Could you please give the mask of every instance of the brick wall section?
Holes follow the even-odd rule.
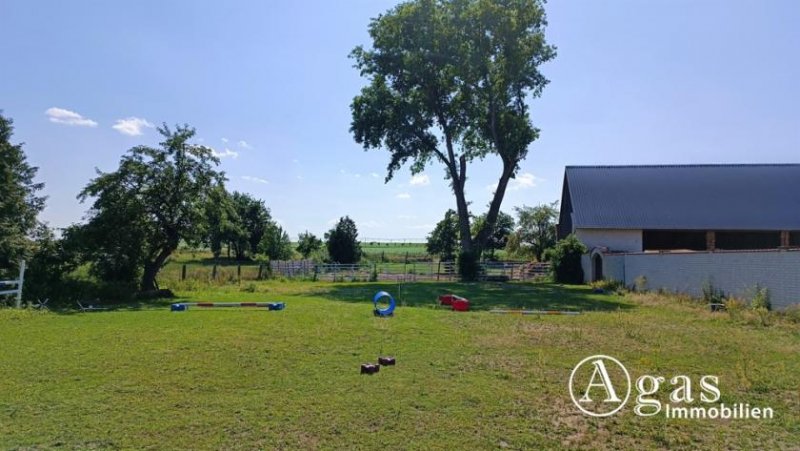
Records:
[[[677,253],[638,253],[604,256],[604,272],[607,277],[625,281],[625,285],[633,285],[636,278],[640,276],[646,277],[648,289],[655,290],[662,288],[671,291],[685,293],[695,296],[701,296],[704,284],[708,282],[727,293],[749,299],[753,287],[757,284],[769,287],[773,309],[780,309],[800,302],[800,250],[781,250],[779,251],[741,251]],[[590,260],[587,255],[583,262],[584,268],[589,267],[586,275],[587,281],[591,274]]]

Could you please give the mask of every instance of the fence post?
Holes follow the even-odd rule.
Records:
[[[238,264],[237,267],[237,275],[238,283],[241,284],[241,264]]]
[[[216,280],[217,272],[217,264],[214,264],[212,270],[212,281],[214,281]]]
[[[263,268],[263,264],[259,264],[259,266],[257,280],[262,280]]]
[[[187,272],[186,264],[184,264],[182,265],[181,280],[184,281],[185,281],[186,277],[186,270]]]
[[[334,268],[333,277],[333,282],[336,282],[337,276],[337,271],[338,265],[337,263],[333,263],[333,270]]]
[[[436,278],[437,281],[439,281],[441,270],[441,258],[438,263]]]
[[[22,294],[26,264],[25,259],[20,262],[19,276],[17,289],[16,302],[16,308],[21,308]]]

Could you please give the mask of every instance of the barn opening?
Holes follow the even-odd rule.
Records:
[[[595,281],[602,280],[604,276],[603,275],[603,263],[602,256],[598,253],[593,256],[592,260],[593,276],[592,280]]]
[[[706,233],[703,231],[685,231],[663,230],[643,230],[643,251],[650,251],[673,250],[692,250],[699,251],[706,250]]]
[[[768,231],[717,231],[716,238],[715,248],[722,250],[743,250],[766,249],[776,249],[780,247],[781,243],[781,236],[780,232]]]

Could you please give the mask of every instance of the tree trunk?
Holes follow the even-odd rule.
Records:
[[[156,281],[156,276],[165,263],[167,259],[177,247],[170,249],[163,249],[153,261],[145,263],[145,266],[140,287],[140,291],[153,291],[158,289]]]
[[[479,249],[483,249],[492,234],[498,218],[502,201],[509,181],[514,169],[515,165],[509,162],[504,161],[504,168],[500,178],[495,192],[489,208],[484,226],[479,232],[475,239],[474,246]]]

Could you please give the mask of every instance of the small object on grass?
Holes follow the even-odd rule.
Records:
[[[373,298],[374,310],[373,312],[375,316],[386,317],[393,316],[393,312],[396,306],[396,303],[393,297],[387,292],[383,291],[380,291],[375,294]],[[388,298],[389,304],[386,308],[381,309],[378,305],[379,301],[384,298]]]
[[[605,294],[605,290],[601,288],[594,288],[592,291],[593,294]]]
[[[384,357],[379,357],[378,360],[379,364],[383,366],[394,366],[396,362],[394,357],[390,357],[386,356]]]
[[[170,311],[187,311],[190,307],[207,308],[265,308],[268,310],[283,310],[286,306],[284,302],[269,303],[265,302],[184,302],[180,303],[171,304]]]
[[[91,304],[87,305],[82,304],[80,301],[76,301],[79,308],[82,312],[101,311],[105,311],[110,309],[104,307],[92,305]]]
[[[363,364],[361,364],[360,374],[366,374],[371,375],[376,373],[380,371],[380,366],[375,364],[367,363]]]
[[[721,303],[710,303],[709,305],[711,312],[715,312],[724,311],[725,309],[725,304]]]
[[[452,302],[457,296],[453,294],[445,294],[439,296],[438,299],[441,305],[452,305]]]
[[[454,299],[452,303],[452,307],[454,311],[468,311],[470,303],[468,299],[462,298],[457,298],[459,299]]]

